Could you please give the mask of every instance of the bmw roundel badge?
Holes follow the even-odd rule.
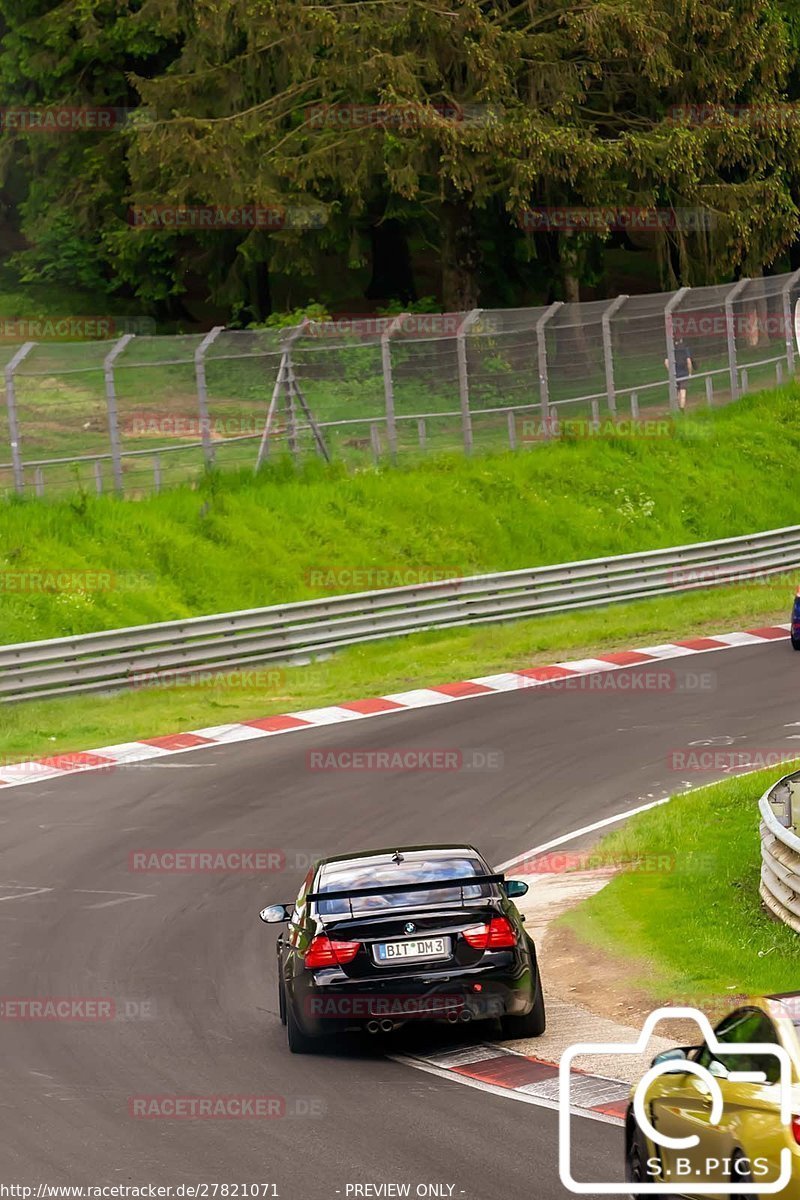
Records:
[[[404,932],[408,934],[415,932],[416,926],[414,922],[408,921],[404,926]]]

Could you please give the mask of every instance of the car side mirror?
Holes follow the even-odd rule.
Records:
[[[656,1055],[652,1061],[651,1066],[661,1065],[663,1063],[674,1063],[674,1070],[678,1073],[682,1071],[682,1064],[686,1062],[690,1053],[699,1047],[677,1047],[662,1052]]]
[[[507,880],[504,885],[506,893],[509,898],[520,897],[526,894],[529,890],[529,886],[526,882],[519,880]]]
[[[709,1074],[716,1079],[727,1079],[729,1074],[728,1070],[722,1063],[717,1060],[711,1060],[708,1067]]]
[[[259,914],[261,920],[266,923],[281,923],[290,920],[289,905],[279,905],[268,906],[261,910]]]

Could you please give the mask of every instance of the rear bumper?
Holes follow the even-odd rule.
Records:
[[[497,1018],[508,1015],[522,1016],[530,1011],[536,999],[537,973],[525,963],[515,962],[510,954],[502,956],[513,961],[502,966],[488,966],[435,979],[396,977],[391,979],[353,981],[346,979],[322,982],[310,974],[307,979],[295,978],[290,1001],[300,1027],[312,1037],[365,1028],[371,1022],[391,1022],[394,1027],[412,1021],[467,1022]]]

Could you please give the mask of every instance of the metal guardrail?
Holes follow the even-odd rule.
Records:
[[[752,580],[800,568],[800,525],[761,533],[653,551],[331,597],[263,608],[0,647],[0,703],[165,682],[166,677],[250,667],[268,661],[296,662],[354,644],[423,631],[522,618]]]
[[[784,777],[769,788],[760,801],[762,857],[760,894],[765,905],[776,918],[800,934],[800,837],[794,831],[800,824],[800,770]]]

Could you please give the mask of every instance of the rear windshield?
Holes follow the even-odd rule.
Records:
[[[351,891],[384,885],[396,885],[402,883],[421,883],[458,878],[477,877],[486,874],[483,865],[476,859],[454,858],[453,859],[380,864],[370,863],[338,870],[333,866],[326,868],[323,879],[316,890],[321,893],[346,890]],[[496,894],[496,884],[476,882],[463,887],[439,888],[317,902],[317,911],[322,916],[348,915],[352,913],[370,913],[400,908],[417,907],[460,902],[463,894],[464,900],[485,898]]]

